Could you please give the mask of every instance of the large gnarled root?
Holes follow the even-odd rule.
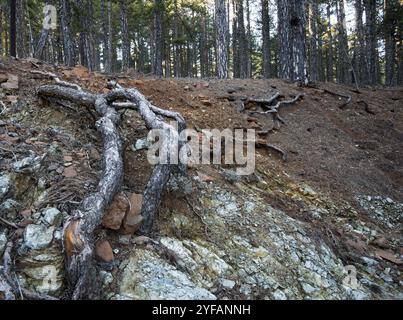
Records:
[[[167,111],[154,106],[136,89],[124,89],[118,85],[114,84],[115,88],[107,94],[97,95],[83,91],[80,87],[59,82],[59,85],[46,85],[39,88],[38,93],[41,97],[65,100],[88,107],[94,107],[101,117],[96,123],[97,127],[103,138],[103,162],[104,166],[102,178],[99,183],[96,192],[86,197],[80,206],[65,225],[64,232],[64,245],[66,253],[67,270],[73,299],[88,298],[93,298],[98,296],[96,281],[95,265],[93,260],[94,244],[93,234],[95,229],[100,223],[106,206],[110,203],[120,187],[123,177],[122,142],[117,128],[117,124],[120,117],[116,110],[120,108],[130,108],[137,109],[148,129],[160,129],[165,135],[165,141],[160,152],[166,152],[169,156],[171,146],[175,145],[178,133],[174,127],[166,123],[161,116],[172,118],[178,121],[179,129],[184,129],[186,125],[182,116],[178,113]],[[164,191],[172,170],[176,166],[168,159],[168,163],[156,164],[145,190],[141,213],[144,219],[140,230],[144,233],[150,232]]]

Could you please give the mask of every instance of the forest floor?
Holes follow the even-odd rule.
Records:
[[[403,201],[403,88],[361,88],[359,94],[351,87],[326,83],[305,87],[277,79],[218,80],[214,79],[159,79],[128,74],[114,76],[122,86],[137,88],[158,107],[181,112],[190,128],[204,129],[249,128],[270,131],[261,138],[287,152],[286,162],[275,150],[257,148],[255,173],[250,177],[239,178],[232,175],[231,166],[199,165],[189,168],[188,177],[173,176],[164,197],[151,238],[127,235],[105,228],[98,229],[98,238],[107,240],[113,250],[113,257],[101,263],[105,298],[119,299],[178,298],[261,299],[323,299],[403,298],[401,268],[403,261],[402,239]],[[41,101],[35,93],[39,85],[53,82],[42,72],[51,72],[92,92],[105,92],[106,75],[90,72],[82,67],[70,68],[49,66],[34,60],[0,60],[1,97],[4,104],[0,113],[0,219],[0,255],[13,232],[20,235],[15,268],[19,282],[33,290],[61,297],[66,296],[61,239],[61,224],[44,227],[48,209],[55,207],[64,219],[97,184],[102,167],[100,162],[101,141],[96,131],[93,114],[84,108]],[[133,148],[137,140],[148,136],[144,124],[135,111],[127,111],[120,126],[125,142],[125,174],[122,190],[126,195],[142,193],[152,168],[146,160],[146,151]],[[281,108],[279,113],[286,122],[278,128],[270,115],[248,115],[249,111],[257,110],[257,104],[247,102],[242,112],[243,98],[268,98],[276,92],[287,98],[304,93],[303,99]],[[28,233],[27,227],[36,224],[44,235],[51,228],[50,242]],[[346,266],[354,266],[359,286],[343,281],[347,275]],[[346,99],[328,92],[333,92],[351,96],[351,102],[340,109]],[[33,239],[46,245],[29,244]]]

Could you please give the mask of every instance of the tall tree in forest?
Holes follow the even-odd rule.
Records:
[[[248,49],[247,39],[245,30],[244,11],[244,7],[243,0],[235,0],[236,29],[235,30],[236,33],[233,40],[235,45],[234,58],[234,77],[244,78],[248,78],[248,57],[247,53]]]
[[[215,0],[215,16],[216,38],[216,44],[217,50],[216,54],[217,64],[217,74],[218,78],[228,78],[228,55],[227,32],[228,34],[227,26],[228,28],[225,0]]]
[[[396,73],[396,43],[397,33],[399,2],[398,0],[384,0],[384,8],[385,12],[384,17],[384,26],[385,48],[385,84],[389,86],[395,85],[397,80]]]
[[[270,36],[270,25],[269,4],[269,0],[261,0],[261,8],[262,30],[262,57],[263,75],[265,78],[269,78],[272,76],[271,71],[271,52],[270,43],[271,45]]]
[[[68,0],[60,0],[60,23],[61,31],[63,39],[63,47],[64,63],[70,67],[75,65],[75,57],[74,44],[71,31],[71,23],[70,16],[71,18],[70,4]]]
[[[154,68],[153,73],[156,75],[161,77],[163,74],[162,62],[163,58],[163,39],[162,35],[163,21],[163,17],[164,7],[163,0],[154,0],[154,54],[153,61],[154,59],[153,68]]]
[[[376,0],[364,0],[364,4],[366,19],[366,28],[367,46],[366,50],[368,59],[368,75],[369,73],[368,82],[369,84],[374,85],[377,83],[377,47],[376,24]]]
[[[107,73],[111,73],[113,70],[113,53],[112,30],[112,5],[111,0],[101,0],[101,13],[103,37],[103,57],[104,71]]]
[[[345,84],[351,83],[351,76],[349,71],[350,69],[349,65],[348,46],[346,22],[345,13],[345,0],[337,0],[336,4],[337,26],[337,37],[338,67],[337,66],[338,73],[338,82],[341,83],[347,83]]]
[[[131,58],[130,51],[130,42],[128,28],[127,13],[127,9],[128,11],[126,0],[121,0],[119,1],[120,5],[120,19],[122,43],[122,71],[126,71],[131,66],[130,64]]]
[[[9,22],[10,28],[9,34],[10,36],[10,51],[9,49],[10,56],[15,57],[17,56],[16,47],[16,0],[10,0],[10,24]]]
[[[277,0],[277,11],[278,27],[277,34],[278,32],[279,54],[279,78],[291,79],[291,70],[292,58],[291,54],[292,50],[292,47],[290,39],[291,35],[289,7],[289,0]]]
[[[366,58],[365,45],[365,40],[363,22],[363,13],[362,0],[355,0],[354,4],[355,6],[355,21],[356,25],[355,27],[356,39],[354,49],[355,61],[355,65],[357,72],[357,80],[361,83],[365,83],[368,78],[368,71]]]
[[[45,16],[40,35],[35,48],[34,57],[38,59],[42,59],[44,54],[44,50],[47,42],[50,31],[49,25],[51,21],[52,17],[51,16],[51,11],[50,9],[45,12]],[[44,22],[46,21],[50,22],[48,23]]]
[[[305,17],[305,0],[278,0],[278,31],[280,50],[279,54],[280,72],[280,77],[289,79],[295,81],[306,81],[306,60],[305,37],[306,18]]]
[[[23,0],[17,0],[16,3],[16,17],[17,23],[16,27],[17,55],[19,58],[23,58],[27,56],[26,48],[25,43],[26,41],[25,36],[26,31],[25,24],[25,1]]]
[[[318,34],[318,14],[319,16],[318,0],[313,0],[308,4],[309,8],[309,76],[311,81],[317,81],[319,77],[319,69]]]
[[[327,56],[326,78],[328,82],[332,82],[334,79],[334,64],[333,37],[332,29],[331,16],[331,2],[329,1],[326,7],[327,25],[328,23],[327,32],[328,41]]]

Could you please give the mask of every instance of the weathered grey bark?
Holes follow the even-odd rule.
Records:
[[[34,57],[38,59],[42,59],[47,40],[50,30],[51,29],[46,28],[42,28],[41,31],[35,50]],[[46,14],[49,15],[50,15],[50,11]]]
[[[292,63],[291,56],[291,41],[290,43],[291,35],[289,13],[289,5],[288,0],[277,0],[278,27],[279,47],[279,78],[290,79],[291,77],[291,67]]]
[[[61,31],[63,38],[63,44],[64,62],[66,65],[71,67],[75,65],[75,58],[74,45],[72,36],[71,31],[71,22],[70,18],[71,14],[69,3],[69,1],[65,0],[60,0],[60,23]]]
[[[367,46],[368,72],[369,76],[368,80],[369,84],[374,85],[377,83],[377,47],[376,24],[376,1],[372,0],[364,0],[364,5],[366,17],[366,26]]]
[[[17,39],[16,30],[16,0],[10,0],[9,5],[10,3],[10,12],[9,33],[9,52],[10,56],[15,57],[17,56],[16,47],[16,37]]]
[[[25,46],[26,40],[25,38],[26,34],[25,11],[25,1],[23,0],[17,0],[16,3],[16,9],[17,29],[16,33],[17,37],[17,56],[20,58],[25,58],[27,55],[26,44]]]
[[[337,24],[338,53],[338,82],[347,84],[351,83],[351,75],[349,71],[349,66],[348,47],[346,26],[345,13],[345,0],[338,0],[336,4]]]
[[[270,25],[269,4],[269,0],[261,0],[261,5],[262,27],[262,49],[263,71],[263,75],[265,78],[269,78],[272,76],[271,69],[271,50],[270,29]]]
[[[298,1],[294,0],[278,0],[278,19],[279,51],[279,59],[280,67],[279,76],[294,81],[306,82],[306,61],[305,38],[305,28],[306,24],[305,11],[305,0]]]
[[[112,27],[112,5],[110,0],[106,1],[105,0],[101,0],[101,10],[102,20],[103,42],[103,65],[105,73],[111,73],[113,70],[113,60]]]
[[[217,64],[217,74],[218,78],[224,78],[224,79],[228,77],[228,60],[227,62],[228,55],[228,51],[227,36],[228,30],[226,7],[224,0],[215,0],[215,22],[216,32]]]
[[[247,49],[246,53],[247,61],[247,77],[251,79],[253,71],[252,68],[253,68],[252,63],[252,56],[253,52],[252,43],[253,39],[252,38],[251,21],[250,14],[250,0],[246,0],[246,14],[247,20],[246,18],[247,23],[246,30],[246,45]]]
[[[164,5],[162,0],[154,0],[154,41],[155,45],[154,46],[155,50],[153,60],[154,58],[154,67],[153,71],[156,76],[162,77],[163,75],[162,60],[163,62],[163,39],[162,35],[163,15]]]
[[[122,43],[122,71],[126,71],[131,66],[130,59],[131,61],[130,46],[130,42],[128,28],[127,13],[127,9],[128,11],[126,0],[120,0],[120,23],[121,27]]]
[[[318,81],[319,75],[319,65],[318,32],[318,4],[317,0],[312,0],[312,2],[308,3],[309,7],[309,65],[310,69],[309,76],[311,81]]]
[[[328,82],[333,82],[334,80],[334,65],[333,60],[334,62],[333,43],[333,35],[332,31],[331,14],[331,6],[330,1],[327,5],[326,10],[328,26],[327,30],[328,40],[327,61],[327,68],[326,77]]]
[[[362,0],[355,0],[355,13],[356,29],[355,54],[355,64],[357,72],[357,80],[361,83],[366,83],[369,76],[368,73],[367,60],[366,62],[365,42],[363,22],[363,13]]]
[[[64,244],[68,275],[72,292],[72,298],[76,299],[85,298],[97,298],[99,289],[96,284],[96,267],[93,260],[94,242],[94,230],[99,225],[106,207],[112,200],[120,187],[123,176],[122,141],[117,128],[117,124],[120,118],[113,105],[116,100],[127,100],[136,108],[145,122],[147,129],[161,129],[165,134],[165,142],[160,151],[168,155],[167,164],[157,164],[145,189],[142,207],[142,213],[144,220],[141,231],[147,233],[151,231],[155,216],[171,172],[175,167],[170,157],[172,148],[177,143],[178,133],[174,127],[164,122],[158,115],[172,118],[178,121],[180,131],[185,128],[185,122],[181,115],[177,113],[161,109],[149,103],[141,93],[135,89],[124,89],[115,83],[115,89],[106,94],[96,95],[84,91],[78,86],[60,81],[57,77],[51,75],[59,85],[46,85],[39,88],[38,93],[41,97],[66,100],[76,104],[95,108],[101,117],[95,124],[103,139],[103,161],[104,167],[102,177],[95,192],[84,199],[78,210],[74,212],[65,224],[64,233]]]
[[[244,9],[243,0],[235,0],[236,24],[236,37],[234,41],[236,49],[234,55],[236,54],[236,59],[234,56],[234,68],[238,72],[234,73],[234,77],[244,78],[248,78],[248,57],[247,52],[248,48],[246,34],[245,30],[244,15]]]
[[[385,84],[388,86],[396,85],[397,81],[396,72],[396,42],[397,34],[398,16],[399,4],[397,0],[384,0],[384,8],[385,12],[384,19],[385,50]]]

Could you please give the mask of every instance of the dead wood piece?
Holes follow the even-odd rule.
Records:
[[[338,106],[338,108],[342,109],[348,105],[351,102],[352,98],[350,95],[341,94],[336,92],[334,92],[328,89],[323,89],[324,92],[329,94],[341,97],[346,99],[346,101]]]
[[[252,102],[257,103],[263,105],[269,105],[275,101],[280,95],[280,92],[276,92],[275,94],[270,97],[266,99],[249,98],[248,101],[248,102]]]
[[[287,152],[280,148],[274,145],[268,143],[264,141],[258,139],[257,141],[256,139],[256,146],[259,147],[266,147],[275,151],[281,154],[282,158],[282,159],[284,162],[287,161],[288,156]]]

